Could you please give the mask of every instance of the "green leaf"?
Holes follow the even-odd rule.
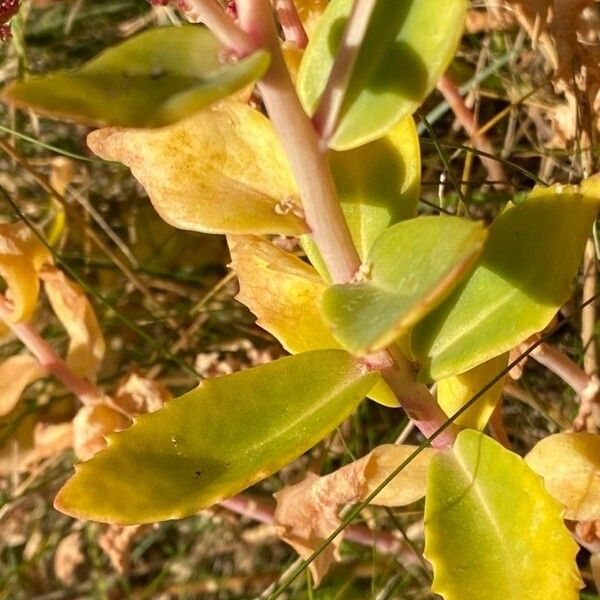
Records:
[[[380,137],[402,119],[413,113],[429,94],[451,61],[462,35],[467,6],[466,0],[379,0],[374,10],[346,92],[338,128],[330,143],[330,148],[344,150],[364,144]],[[329,76],[354,0],[332,0],[327,7],[316,31],[308,46],[299,69],[297,87],[303,104],[309,115],[314,113]]]
[[[285,349],[293,354],[314,350],[341,348],[324,322],[321,311],[322,297],[327,285],[314,268],[266,239],[256,236],[227,236],[233,268],[237,276],[240,290],[236,299],[247,307],[257,318],[257,324],[277,338]],[[397,407],[399,403],[393,392],[380,377],[368,396],[383,405]]]
[[[539,442],[524,459],[530,468],[544,478],[545,487],[551,495],[566,507],[565,518],[578,521],[600,521],[600,435],[589,433],[561,433],[549,436]]]
[[[323,297],[323,316],[332,329],[334,336],[346,348],[356,354],[365,354],[382,349],[404,333],[442,300],[462,278],[482,251],[487,233],[482,225],[455,217],[420,217],[396,224],[381,235],[370,252],[367,264],[370,271],[367,281],[333,286],[326,291]]]
[[[143,416],[128,430],[109,436],[107,448],[88,461],[78,466],[75,474],[59,492],[54,504],[59,510],[79,518],[126,524],[148,522],[184,517],[233,495],[275,472],[312,447],[350,415],[376,381],[376,374],[367,372],[364,366],[343,351],[327,350],[301,354],[222,378],[205,381],[200,387],[168,403],[162,410]]]
[[[466,404],[499,374],[507,367],[509,358],[508,352],[481,364],[464,373],[439,380],[437,388],[437,400],[445,414],[450,417]],[[505,378],[503,377],[477,399],[474,404],[456,419],[455,423],[461,427],[479,430],[483,430],[490,418],[496,406],[501,399]]]
[[[104,52],[78,69],[46,75],[11,84],[1,93],[4,100],[52,117],[69,119],[93,126],[116,125],[130,127],[159,127],[178,121],[241,89],[264,74],[269,65],[270,55],[263,49],[234,64],[223,64],[220,56],[221,44],[207,29],[196,26],[158,28],[142,33]]]
[[[503,212],[490,227],[488,242],[475,270],[445,301],[411,332],[411,349],[413,356],[420,364],[420,379],[435,380],[466,371],[487,360],[508,351],[549,324],[558,310],[572,294],[572,282],[582,258],[586,242],[595,219],[600,199],[600,176],[585,181],[580,187],[570,186],[536,187],[526,201]]]
[[[355,245],[362,260],[366,259],[375,240],[391,225],[417,216],[420,187],[421,161],[418,135],[412,116],[404,119],[383,137],[371,143],[349,151],[329,153],[329,160],[343,212]],[[302,245],[311,262],[325,279],[329,279],[328,273],[317,249],[308,235],[302,236]]]
[[[453,449],[433,457],[429,470],[425,510],[425,556],[433,564],[434,576],[432,591],[449,600],[576,600],[581,583],[575,559],[578,548],[562,520],[562,507],[545,490],[541,478],[530,470],[522,459],[482,433],[464,429],[459,435]]]

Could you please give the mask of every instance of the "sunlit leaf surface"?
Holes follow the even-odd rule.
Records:
[[[258,111],[241,102],[223,101],[183,121],[157,130],[106,128],[91,133],[88,137],[89,147],[103,159],[125,163],[145,189],[157,211],[165,221],[178,228],[209,233],[266,233],[294,235],[306,232],[305,222],[294,213],[300,203],[294,180],[279,141],[269,120]]]
[[[261,50],[234,64],[224,64],[220,57],[221,44],[207,29],[195,26],[157,28],[140,34],[104,52],[78,69],[36,77],[9,85],[2,94],[4,100],[49,116],[68,119],[94,126],[158,127],[173,123],[202,109],[212,103],[233,93],[259,78],[268,68],[269,54]]]
[[[380,137],[403,118],[413,113],[432,90],[454,55],[462,34],[467,5],[465,0],[382,0],[377,3],[355,65],[342,108],[340,125],[329,146],[337,150],[344,150],[364,144]],[[298,90],[307,112],[313,114],[326,84],[354,0],[331,0],[304,55],[298,75]]]
[[[326,291],[323,298],[323,314],[334,335],[343,346],[354,353],[363,354],[381,349],[403,334],[445,297],[468,271],[483,249],[487,232],[482,225],[455,217],[421,217],[399,223],[385,231],[374,244],[367,260],[368,273],[366,281],[333,286]]]
[[[376,377],[343,350],[327,350],[300,354],[229,376],[205,381],[197,389],[167,403],[164,409],[139,418],[131,428],[110,436],[108,448],[78,467],[77,472],[60,491],[55,502],[58,509],[79,518],[127,524],[179,518],[190,515],[236,493],[275,472],[310,448],[349,416],[376,381]]]
[[[468,402],[508,366],[508,354],[505,353],[481,364],[464,373],[439,380],[437,387],[437,400],[444,412],[450,417]],[[504,376],[477,399],[475,403],[454,421],[462,427],[479,430],[483,430],[491,416],[502,395],[502,390],[506,376]]]
[[[413,330],[411,336],[411,349],[421,368],[422,380],[435,380],[469,370],[481,363],[507,351],[548,325],[558,310],[568,299],[600,201],[600,178],[594,177],[584,182],[580,187],[555,185],[549,188],[536,187],[525,202],[505,210],[490,227],[489,239],[473,273],[434,311]]]
[[[257,318],[257,324],[277,338],[286,350],[293,354],[312,350],[341,348],[324,322],[321,312],[322,296],[328,285],[313,268],[292,254],[257,236],[227,236],[233,265],[240,287],[237,299],[250,309]],[[369,394],[372,399],[387,406],[398,406],[398,400],[381,378]]]
[[[425,510],[425,556],[433,564],[434,576],[432,591],[447,600],[574,600],[579,598],[578,590],[580,583],[575,557],[578,549],[562,519],[563,507],[546,492],[541,478],[528,467],[522,459],[482,433],[464,429],[459,435],[453,449],[433,457],[429,470]]]
[[[329,158],[342,209],[353,240],[361,259],[365,261],[375,240],[390,226],[400,221],[416,217],[420,190],[421,166],[419,142],[414,120],[409,116],[393,128],[384,137],[358,148],[342,152],[330,151]],[[311,262],[324,277],[329,277],[318,251],[309,236],[303,236],[302,244]]]
[[[530,468],[543,477],[546,488],[550,494],[566,507],[565,518],[580,521],[600,521],[600,435],[589,433],[560,433],[543,438],[524,459]]]

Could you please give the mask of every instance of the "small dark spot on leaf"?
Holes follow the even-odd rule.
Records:
[[[198,469],[198,470],[195,471],[195,474],[197,478],[201,476],[202,476],[203,472],[203,471]]]

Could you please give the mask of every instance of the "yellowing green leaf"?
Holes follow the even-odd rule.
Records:
[[[462,34],[467,6],[466,0],[379,0],[374,10],[350,80],[342,108],[340,124],[329,146],[337,150],[346,150],[379,138],[403,118],[412,114],[432,90],[452,59]],[[354,0],[331,0],[305,53],[298,75],[298,90],[305,108],[309,114],[313,114],[327,82],[346,22]]]
[[[464,429],[458,436],[453,449],[433,457],[429,470],[425,510],[425,556],[433,564],[434,576],[432,591],[449,600],[576,600],[581,582],[575,559],[578,549],[562,519],[563,507],[545,491],[541,478],[530,470],[522,459],[482,433]]]
[[[59,118],[66,118],[89,125],[98,126],[116,125],[128,127],[157,127],[176,122],[237,91],[260,77],[269,66],[269,54],[261,49],[245,59],[231,65],[223,64],[220,54],[221,46],[217,39],[205,28],[195,26],[155,28],[140,34],[106,51],[79,69],[51,74],[11,84],[3,92],[2,99],[19,106],[33,109],[42,114]]]
[[[350,415],[375,382],[377,377],[344,351],[328,350],[304,353],[222,378],[205,381],[197,389],[167,403],[164,409],[140,417],[132,427],[108,438],[108,447],[78,467],[76,473],[59,492],[54,504],[58,509],[76,517],[125,524],[148,522],[184,517],[236,493],[278,470],[313,446]]]
[[[43,263],[50,262],[50,256],[47,250],[27,226],[20,222],[15,223],[0,224],[0,276],[4,279],[7,286],[7,297],[12,303],[11,321],[15,322],[24,321],[30,318],[36,306],[39,290],[37,271]]]
[[[508,366],[508,353],[489,360],[464,373],[439,380],[437,387],[437,400],[446,415],[450,417],[466,404],[500,373]],[[454,422],[462,427],[479,430],[483,430],[491,416],[496,406],[501,398],[505,377],[503,377],[481,396],[477,400],[467,411],[459,416]]]
[[[86,378],[90,381],[95,381],[98,370],[103,360],[105,349],[105,344],[103,335],[92,306],[80,286],[70,280],[59,270],[54,267],[47,267],[39,272],[40,277],[44,283],[44,288],[53,310],[66,330],[70,338],[66,361],[69,367],[77,374]]]
[[[420,217],[399,223],[388,229],[380,236],[369,253],[367,281],[333,286],[326,291],[323,297],[323,315],[339,342],[346,348],[356,354],[365,354],[382,349],[404,333],[437,305],[459,282],[482,251],[487,232],[480,224],[453,217]]]
[[[255,236],[228,236],[233,268],[238,278],[240,289],[237,299],[251,310],[257,316],[257,324],[277,338],[288,352],[295,354],[312,350],[329,349],[340,349],[339,345],[323,321],[321,310],[322,296],[327,286],[315,269],[298,258],[262,238]],[[399,406],[394,394],[380,378],[368,396],[385,406]]]
[[[306,560],[341,524],[340,512],[343,507],[363,501],[382,484],[387,477],[415,451],[415,446],[382,445],[376,448],[366,456],[345,466],[331,474],[321,477],[310,473],[301,483],[285,488],[274,495],[277,501],[275,520],[279,536],[299,553]],[[428,465],[436,450],[426,449],[407,465],[371,502],[375,505],[396,507],[406,505],[422,498],[425,494]],[[339,560],[339,549],[342,539],[339,535],[334,542],[328,546],[310,566],[314,584],[318,585],[334,560]]]
[[[600,435],[588,433],[561,433],[542,438],[524,459],[531,469],[543,477],[546,489],[557,500],[566,507],[565,518],[580,521],[600,521]]]
[[[259,112],[240,102],[224,101],[174,125],[156,130],[109,128],[92,132],[88,138],[89,148],[103,159],[125,163],[145,189],[157,211],[165,221],[178,228],[211,233],[265,233],[295,235],[307,232],[305,222],[293,213],[300,203],[294,180],[279,141],[269,120]]]
[[[344,152],[329,152],[329,158],[342,209],[354,243],[362,260],[366,260],[369,252],[376,239],[389,227],[400,221],[416,217],[420,190],[421,161],[418,135],[413,118],[409,116],[390,130],[384,137],[363,146]],[[328,274],[317,249],[309,236],[303,236],[302,244],[311,262],[323,277],[328,278]]]
[[[491,358],[508,351],[548,325],[558,310],[568,299],[572,291],[572,282],[579,266],[600,202],[600,176],[594,176],[578,187],[557,185],[550,188],[535,188],[527,200],[504,211],[491,226],[486,247],[473,272],[443,303],[411,332],[411,351],[421,367],[420,378],[436,380],[466,371]]]

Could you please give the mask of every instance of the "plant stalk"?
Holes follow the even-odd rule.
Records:
[[[98,400],[100,395],[98,391],[91,383],[75,374],[66,363],[56,352],[33,328],[29,323],[15,323],[11,321],[11,312],[7,305],[8,301],[4,297],[0,297],[0,317],[14,334],[35,357],[39,362],[41,367],[61,381],[65,387],[71,391],[83,404],[91,404]]]
[[[240,25],[258,46],[266,48],[271,54],[271,66],[258,85],[268,114],[285,150],[297,183],[308,226],[334,283],[345,283],[351,280],[360,268],[360,260],[342,212],[327,158],[320,150],[318,136],[302,107],[283,58],[269,0],[238,0],[237,5]]]
[[[321,138],[321,149],[326,150],[329,141],[336,131],[345,94],[374,9],[378,0],[355,0],[347,23],[345,28],[337,55],[325,87],[312,120],[315,127]]]

